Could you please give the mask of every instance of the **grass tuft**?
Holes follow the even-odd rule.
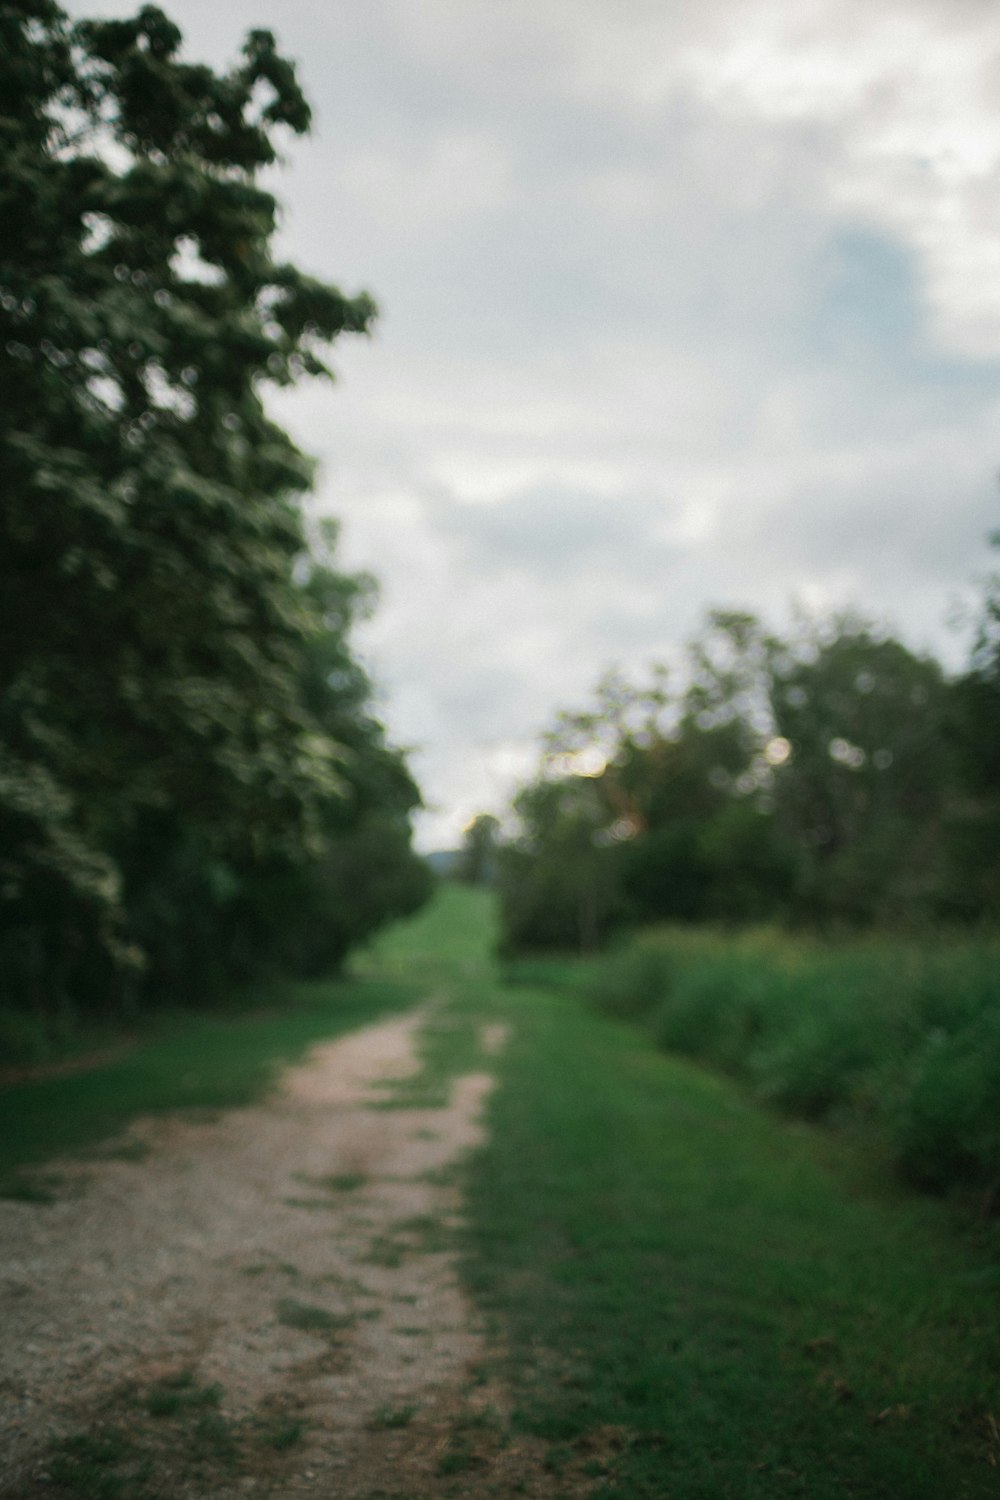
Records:
[[[381,1406],[374,1411],[368,1421],[368,1427],[373,1430],[392,1430],[405,1428],[409,1426],[418,1408],[414,1405],[406,1405],[401,1407]]]
[[[144,1405],[150,1415],[158,1417],[173,1417],[184,1411],[199,1408],[218,1408],[224,1392],[219,1384],[199,1386],[192,1371],[185,1370],[162,1379],[149,1388],[144,1397]]]
[[[277,1321],[285,1326],[308,1332],[330,1333],[340,1331],[352,1325],[356,1320],[356,1314],[335,1314],[322,1307],[305,1303],[293,1298],[279,1298],[274,1305]]]

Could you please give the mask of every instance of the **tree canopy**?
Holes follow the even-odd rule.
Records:
[[[1000,907],[996,878],[997,790],[995,759],[998,693],[995,579],[989,581],[971,667],[955,678],[856,614],[803,620],[788,638],[769,633],[750,613],[715,611],[691,645],[676,688],[661,668],[646,689],[614,675],[601,681],[593,710],[560,716],[548,739],[539,774],[514,800],[520,829],[500,853],[500,885],[507,947],[595,947],[623,923],[654,920],[785,921],[830,927],[997,919]]]
[[[0,258],[0,831],[0,941],[8,983],[44,997],[132,989],[170,924],[154,914],[166,903],[176,921],[192,886],[219,908],[262,871],[319,864],[358,822],[387,809],[397,856],[411,858],[397,826],[417,800],[416,788],[367,709],[368,682],[350,656],[346,633],[366,587],[310,560],[299,499],[310,486],[311,465],[266,411],[267,388],[330,374],[325,350],[340,334],[366,332],[376,310],[368,294],[347,295],[272,255],[277,203],[256,175],[275,161],[281,137],[306,131],[311,115],[293,69],[267,30],[251,31],[238,62],[225,73],[183,59],[179,29],[152,5],[131,19],[71,22],[51,0],[0,4],[0,212],[5,228]]]

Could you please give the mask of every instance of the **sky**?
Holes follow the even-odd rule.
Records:
[[[752,608],[780,629],[796,605],[820,611],[853,605],[958,667],[966,639],[950,622],[993,562],[985,538],[1000,522],[1000,7],[988,0],[502,0],[164,0],[193,60],[229,63],[249,27],[268,26],[295,61],[316,117],[310,138],[288,141],[274,188],[283,206],[280,254],[348,291],[370,290],[382,309],[374,336],[336,346],[337,381],[279,393],[272,410],[320,465],[313,509],[341,518],[341,565],[373,572],[381,585],[379,608],[357,637],[393,741],[406,746],[428,807],[416,820],[420,848],[454,847],[473,814],[498,810],[537,762],[539,736],[559,709],[583,708],[605,668],[643,677],[650,661],[673,661],[710,606]],[[130,15],[135,4],[73,0],[71,15]]]

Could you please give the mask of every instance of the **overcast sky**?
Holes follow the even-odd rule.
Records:
[[[317,507],[342,519],[342,562],[377,574],[382,603],[360,640],[395,741],[408,745],[429,806],[418,832],[423,848],[453,845],[472,813],[501,807],[512,779],[533,766],[539,734],[558,707],[583,706],[600,671],[670,658],[710,604],[752,607],[780,626],[794,600],[819,608],[852,603],[895,625],[912,645],[962,660],[947,613],[991,563],[984,536],[996,524],[1000,433],[1000,8],[991,0],[501,0],[164,0],[194,59],[227,62],[250,26],[269,26],[296,60],[316,115],[312,138],[291,144],[276,189],[284,205],[282,251],[348,291],[370,289],[383,309],[375,337],[338,348],[339,385],[297,390],[274,404],[281,419],[321,462]],[[134,4],[73,0],[73,15],[131,14]]]

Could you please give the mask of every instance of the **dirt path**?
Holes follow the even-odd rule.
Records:
[[[315,1050],[266,1103],[200,1122],[179,1116],[139,1120],[123,1145],[138,1158],[63,1165],[68,1189],[51,1205],[0,1202],[0,1448],[4,1454],[0,1496],[51,1494],[53,1442],[84,1429],[123,1451],[121,1460],[84,1447],[62,1462],[115,1464],[150,1464],[157,1494],[365,1496],[406,1492],[406,1464],[413,1469],[413,1492],[426,1493],[421,1475],[447,1471],[448,1421],[458,1407],[486,1412],[486,1394],[467,1405],[482,1339],[459,1286],[448,1232],[461,1208],[452,1168],[480,1138],[480,1111],[492,1079],[485,1072],[457,1079],[445,1109],[387,1108],[386,1084],[415,1073],[420,1013],[394,1019]],[[482,1038],[487,1052],[502,1041],[496,1033]]]

